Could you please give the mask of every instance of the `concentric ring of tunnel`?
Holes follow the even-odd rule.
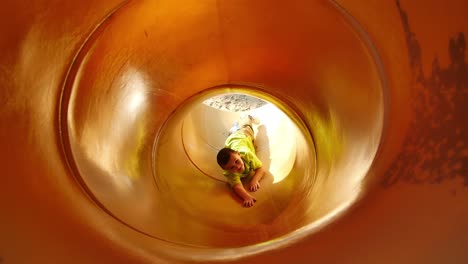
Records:
[[[187,246],[218,248],[258,245],[268,241],[278,243],[293,236],[306,235],[327,223],[355,202],[361,193],[361,185],[377,152],[384,123],[384,83],[378,59],[362,31],[328,1],[309,2],[310,8],[274,9],[272,17],[251,16],[252,8],[266,8],[233,6],[226,2],[213,6],[206,2],[194,4],[186,9],[173,6],[168,2],[134,1],[124,6],[100,25],[87,40],[74,61],[65,85],[61,106],[61,125],[66,155],[80,183],[101,208],[132,229],[162,241]],[[198,143],[204,136],[190,138],[189,131],[201,136],[204,128],[189,124],[197,119],[189,115],[199,111],[194,107],[209,96],[228,92],[222,89],[208,89],[228,83],[238,87],[256,87],[252,90],[239,90],[272,102],[290,117],[302,136],[297,137],[294,162],[285,180],[271,186],[270,193],[264,192],[266,202],[248,211],[235,203],[223,183],[205,175],[188,157],[185,151],[193,143],[199,148],[213,144]],[[242,226],[226,219],[229,215],[242,217]],[[188,176],[203,174],[203,180],[190,182]],[[230,23],[233,16],[241,18],[237,24]],[[211,159],[197,164],[215,163]],[[288,27],[280,23],[287,20]],[[163,12],[166,7],[173,12]],[[216,209],[217,215],[208,209]]]
[[[171,225],[165,228],[166,235],[171,236],[166,240],[175,240],[179,242],[207,246],[237,247],[264,242],[291,232],[297,229],[298,219],[302,219],[302,215],[296,206],[302,199],[302,195],[312,189],[315,179],[315,150],[310,132],[294,111],[278,100],[257,91],[257,96],[261,95],[264,100],[275,102],[279,107],[270,102],[261,107],[244,113],[223,111],[203,104],[206,94],[198,95],[181,105],[169,119],[161,130],[154,148],[154,178],[162,197],[166,198],[165,204],[172,204],[163,211],[172,211],[181,218],[171,219]],[[235,196],[227,185],[220,169],[216,162],[216,154],[223,146],[231,126],[243,114],[251,114],[260,119],[261,124],[253,127],[257,135],[256,139],[257,153],[267,172],[261,183],[262,189],[253,194],[257,199],[254,209],[246,212],[239,199]],[[228,85],[218,87],[214,91],[210,89],[207,94],[231,92],[250,93],[256,92],[250,87],[235,87]],[[187,237],[186,231],[202,229],[210,234],[209,241],[205,236]],[[186,224],[185,219],[193,219]]]

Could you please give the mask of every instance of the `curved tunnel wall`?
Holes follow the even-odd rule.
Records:
[[[301,16],[293,17],[278,6],[246,3],[231,5],[188,4],[184,10],[165,2],[130,2],[124,8],[136,8],[139,12],[116,13],[103,23],[106,41],[96,41],[100,45],[82,47],[86,53],[74,58],[80,48],[93,28],[120,3],[70,3],[55,10],[43,8],[40,1],[26,9],[19,4],[5,3],[5,10],[18,10],[18,16],[5,15],[2,43],[7,55],[2,58],[2,139],[3,153],[2,223],[1,260],[27,263],[34,254],[41,263],[52,260],[100,261],[165,262],[198,260],[213,261],[224,258],[246,262],[268,261],[277,262],[286,257],[305,262],[311,254],[319,261],[357,260],[362,263],[390,260],[405,263],[454,262],[465,259],[467,206],[463,181],[466,176],[466,129],[463,106],[466,101],[466,67],[464,33],[468,24],[462,12],[467,6],[461,1],[452,1],[442,7],[428,1],[422,9],[405,2],[370,2],[365,6],[342,4],[360,23],[369,34],[382,60],[388,80],[388,115],[378,155],[362,186],[368,193],[353,210],[319,233],[292,232],[290,240],[282,244],[268,243],[231,251],[221,251],[172,245],[142,233],[132,225],[126,225],[94,203],[96,197],[73,176],[62,150],[58,131],[71,142],[67,153],[83,143],[102,154],[103,141],[117,142],[104,133],[94,143],[83,139],[119,126],[112,135],[118,139],[131,135],[145,142],[184,99],[199,91],[220,83],[235,82],[261,83],[265,89],[292,105],[313,132],[317,130],[309,115],[311,102],[320,111],[351,107],[363,107],[379,101],[365,100],[361,103],[349,98],[360,91],[345,86],[369,81],[369,71],[357,64],[355,75],[339,80],[330,77],[328,87],[343,87],[334,91],[312,82],[317,89],[301,94],[304,78],[296,78],[310,58],[324,58],[317,71],[326,68],[328,62],[341,62],[342,56],[335,59],[318,54],[323,51],[319,43],[311,49],[299,43],[315,42],[315,37],[305,34],[301,22]],[[224,34],[225,44],[240,39],[236,34],[244,31],[230,31],[231,18],[253,18],[256,10],[284,16],[275,26],[288,32],[283,42],[268,31],[267,22],[249,32],[262,36],[256,41],[276,44],[273,57],[258,49],[249,51],[257,56],[247,56],[248,41],[225,47],[206,48],[211,56],[206,71],[187,71],[204,60],[199,57],[190,62],[176,43],[186,43],[194,35],[164,34],[157,36],[160,45],[149,53],[149,60],[174,55],[175,60],[160,60],[150,63],[142,57],[122,56],[135,54],[136,45],[125,45],[141,37],[119,36],[123,32],[132,32],[139,19],[119,20],[120,16],[160,17],[156,28],[168,28],[167,32],[181,25],[195,25],[173,22],[196,18],[199,12],[207,12],[224,23],[209,23],[205,20],[197,23],[224,26],[212,31]],[[97,182],[108,189],[110,184],[125,184],[118,193],[121,200],[109,199],[124,216],[126,207],[144,211],[141,201],[149,201],[147,188],[155,188],[151,178],[145,180]],[[106,170],[80,166],[80,175],[95,175],[106,171],[127,171],[152,172],[146,155],[136,161],[120,155],[101,155],[97,161],[107,163]],[[172,99],[148,106],[141,102],[131,111],[123,109],[133,100],[139,102],[141,98],[132,96],[130,84],[143,83],[143,98],[166,96]],[[66,83],[64,89],[70,91],[71,121],[63,131],[63,112],[59,104],[62,84],[75,74],[79,82]],[[322,39],[332,38],[329,43],[349,43],[344,52],[351,66],[353,61],[349,54],[362,50],[362,43],[333,38],[322,31]],[[151,146],[121,145],[122,153],[151,153]],[[430,15],[441,20],[445,30],[430,30],[422,21]],[[333,13],[332,5],[318,1],[314,7],[322,14]],[[309,11],[305,2],[297,1],[289,7],[303,15]],[[146,91],[148,80],[159,80],[150,87],[175,87],[167,95],[167,89]],[[150,77],[138,75],[138,69],[147,69],[157,65]],[[334,22],[323,22],[336,17],[330,15],[319,20],[333,29]],[[136,68],[105,67],[115,62]],[[281,54],[285,47],[292,47],[297,54]],[[228,60],[215,52],[222,50],[234,57]],[[274,68],[268,57],[288,67]],[[86,68],[76,68],[72,62],[85,62]],[[89,154],[76,156],[75,160],[87,159]],[[432,61],[422,59],[434,57],[429,50],[439,55]],[[129,183],[135,191],[126,196]],[[141,36],[152,33],[139,28]],[[315,138],[319,156],[321,143]],[[189,68],[171,67],[176,63]],[[121,128],[122,123],[129,125],[127,130]],[[286,38],[299,46],[287,44]],[[351,120],[353,125],[360,124],[358,120]],[[382,9],[393,10],[384,15]],[[152,109],[146,113],[141,106]],[[367,247],[366,253],[357,249]],[[136,124],[156,128],[147,129]],[[141,50],[147,49],[141,41]],[[284,87],[293,87],[287,93]],[[336,98],[334,102],[323,98]],[[199,236],[210,234],[202,231]]]
[[[200,246],[244,246],[272,240],[280,235],[286,235],[321,218],[343,203],[352,203],[360,193],[360,182],[365,175],[377,150],[383,122],[384,76],[378,76],[380,59],[371,57],[371,47],[357,28],[330,3],[321,1],[310,4],[307,13],[292,6],[290,11],[298,14],[289,27],[278,28],[278,16],[284,17],[288,12],[277,9],[271,19],[257,19],[245,6],[204,4],[188,9],[178,9],[171,13],[153,13],[145,15],[148,10],[157,10],[154,2],[131,2],[119,9],[93,32],[76,57],[66,81],[60,107],[62,138],[67,157],[77,177],[89,194],[102,208],[122,222],[156,239],[177,243]],[[196,163],[184,154],[186,143],[180,137],[181,131],[200,134],[197,124],[189,129],[185,125],[192,121],[183,115],[183,111],[195,112],[187,101],[204,90],[223,91],[222,85],[240,81],[258,86],[243,89],[270,98],[294,120],[300,132],[282,131],[281,140],[286,144],[291,141],[300,146],[292,160],[272,161],[275,166],[282,162],[292,170],[287,180],[266,189],[256,210],[247,215],[233,200],[226,188],[198,176],[198,167],[214,164],[215,152]],[[289,151],[277,143],[269,146],[273,153]],[[210,127],[226,120],[219,114],[210,121]],[[243,24],[231,24],[229,17],[243,16]],[[326,14],[322,19],[309,19],[314,12]],[[154,137],[158,139],[151,156],[148,151]],[[300,36],[294,30],[301,24],[307,24]],[[208,146],[198,146],[196,152],[204,153]],[[215,50],[201,57],[199,53],[210,48]],[[298,49],[303,50],[302,60],[296,60]],[[341,92],[345,87],[354,92],[348,95]],[[312,39],[314,35],[321,35],[320,43]],[[321,23],[332,25],[333,33]],[[263,115],[262,120],[268,119],[272,111]],[[287,43],[285,47],[279,46],[275,41]],[[170,23],[180,15],[177,25]],[[162,38],[171,34],[181,38]],[[285,75],[271,75],[276,70]],[[340,41],[346,42],[346,46],[336,45]],[[277,52],[281,59],[272,58]],[[273,129],[270,124],[266,124],[267,130]],[[349,103],[346,96],[353,96]]]

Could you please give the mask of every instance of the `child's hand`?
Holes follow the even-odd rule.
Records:
[[[253,206],[256,201],[256,198],[252,196],[249,197],[244,199],[243,204],[244,207],[249,207]]]
[[[253,192],[257,191],[260,187],[260,183],[257,181],[251,181],[249,185],[249,190]]]

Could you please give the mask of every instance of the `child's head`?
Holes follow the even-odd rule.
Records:
[[[223,148],[218,152],[217,157],[217,161],[220,167],[225,170],[230,172],[237,173],[241,173],[244,171],[245,167],[244,168],[244,163],[239,153],[239,152],[233,150],[229,148]]]

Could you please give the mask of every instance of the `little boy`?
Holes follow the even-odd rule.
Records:
[[[248,189],[253,192],[257,191],[261,187],[259,182],[265,173],[261,162],[256,155],[254,144],[254,131],[251,123],[259,124],[258,120],[249,115],[245,117],[241,117],[239,124],[239,128],[235,131],[226,139],[224,148],[219,151],[217,155],[217,162],[224,171],[224,175],[227,179],[234,192],[243,199],[243,205],[246,207],[251,207],[257,200],[245,190],[241,181],[242,178],[252,177],[248,185]]]

